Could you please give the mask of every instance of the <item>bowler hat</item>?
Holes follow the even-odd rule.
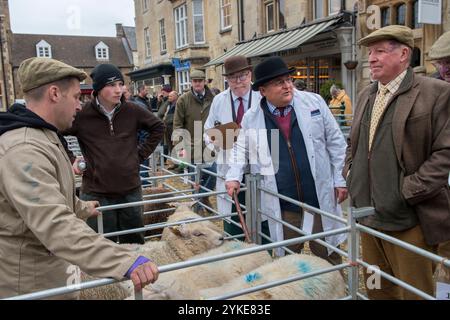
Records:
[[[432,45],[428,54],[429,59],[433,60],[437,60],[445,58],[450,57],[450,30],[439,37],[437,41]]]
[[[252,66],[248,63],[248,59],[245,56],[241,55],[236,55],[238,56],[233,56],[228,58],[224,61],[224,65],[225,73],[222,74],[226,76],[245,70],[252,69]]]
[[[82,81],[88,77],[86,73],[62,62],[49,58],[35,57],[24,60],[20,65],[18,72],[18,77],[22,87],[22,91],[25,93],[31,90],[53,82],[72,77],[77,78]]]
[[[205,80],[206,78],[205,73],[203,71],[199,70],[195,69],[197,70],[192,70],[190,74],[190,78],[193,79],[200,79]]]
[[[273,79],[283,75],[292,73],[296,68],[288,68],[287,64],[279,57],[271,57],[259,63],[256,67],[254,71],[255,77],[255,81],[252,86],[252,89],[256,91],[260,89],[258,88]]]
[[[409,27],[398,25],[390,25],[377,30],[373,32],[367,36],[359,40],[357,44],[364,46],[368,46],[376,42],[386,40],[395,40],[410,47],[410,48],[414,48],[414,36],[412,31]]]

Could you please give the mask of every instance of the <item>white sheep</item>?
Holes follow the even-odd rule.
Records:
[[[177,270],[162,274],[156,283],[147,287],[143,291],[144,299],[149,300],[169,300],[192,299],[198,299],[200,295],[200,289],[217,287],[258,267],[272,261],[271,257],[267,251],[261,251],[249,255],[241,256]],[[249,244],[238,241],[227,241],[222,246],[193,257],[188,260],[193,260],[210,256],[214,256],[255,246],[254,244]]]
[[[143,245],[131,244],[121,244],[127,247],[154,261],[159,266],[179,262],[223,244],[223,234],[219,227],[209,221],[201,221],[193,223],[187,223],[177,226],[164,228],[162,241],[150,241]],[[80,299],[85,300],[102,300],[123,299],[129,296],[134,289],[130,281],[84,290],[80,294]],[[197,219],[201,217],[190,210],[187,205],[182,205],[169,217],[168,222],[175,222],[185,220]],[[81,281],[85,282],[97,279],[81,271]]]
[[[318,257],[302,254],[293,254],[278,259],[270,263],[260,267],[219,287],[208,289],[200,290],[200,298],[210,298],[215,297],[279,280],[331,267],[328,262]],[[339,271],[324,274],[279,286],[244,295],[234,298],[239,300],[243,299],[248,300],[328,300],[337,299],[345,297],[345,283]]]

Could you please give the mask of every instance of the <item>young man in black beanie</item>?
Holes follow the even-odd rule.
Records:
[[[122,74],[116,66],[109,64],[101,64],[94,68],[91,74],[94,92],[93,99],[83,106],[82,111],[78,113],[71,129],[63,133],[76,136],[87,165],[86,170],[83,175],[80,198],[85,200],[92,199],[99,201],[101,206],[112,205],[138,201],[142,201],[142,192],[138,166],[152,153],[163,137],[164,131],[164,124],[155,116],[151,112],[125,100],[123,96],[124,79]],[[143,227],[142,207],[131,207],[103,212],[104,233],[133,229]],[[142,233],[124,235],[110,239],[122,243],[144,243],[144,237]],[[145,130],[148,134],[147,139],[139,144],[137,136],[139,130]],[[88,219],[88,224],[97,231],[97,219]],[[75,160],[74,167],[75,173],[81,174]]]

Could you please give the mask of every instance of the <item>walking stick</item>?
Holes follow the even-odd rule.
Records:
[[[233,198],[239,218],[245,237],[245,242],[250,243],[251,243],[250,235],[246,224],[238,198],[238,195],[236,190],[234,190],[233,194]]]

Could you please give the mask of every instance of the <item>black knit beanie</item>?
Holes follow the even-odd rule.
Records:
[[[95,67],[91,73],[90,77],[92,78],[93,82],[93,87],[94,93],[97,93],[101,90],[108,84],[118,81],[124,82],[123,76],[120,70],[115,66],[111,64],[100,64]]]

